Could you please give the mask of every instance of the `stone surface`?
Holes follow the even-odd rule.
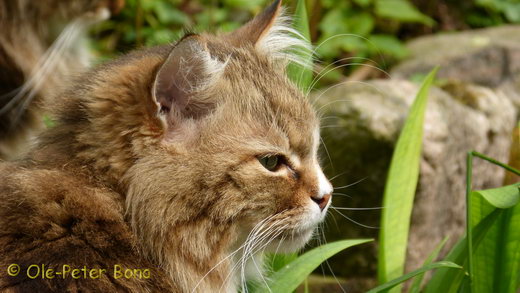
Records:
[[[511,98],[502,91],[459,82],[444,83],[444,89],[432,87],[425,119],[420,181],[416,195],[409,241],[407,270],[418,267],[434,247],[446,236],[450,236],[449,247],[463,234],[465,220],[465,193],[466,151],[477,150],[501,161],[508,161],[511,132],[515,124],[517,113]],[[343,84],[314,94],[313,98],[323,114],[322,135],[327,151],[323,148],[323,161],[326,172],[336,188],[333,203],[335,207],[353,208],[381,206],[384,183],[393,148],[410,106],[418,90],[418,85],[404,80],[376,80],[360,84]],[[327,222],[326,237],[328,242],[338,239],[376,237],[380,230],[361,226],[379,226],[380,210],[366,211],[338,210],[347,217],[340,216],[338,211],[330,210],[332,216]],[[330,265],[336,274],[347,279],[374,277],[377,266],[377,247],[375,243],[352,248],[336,256],[330,261]],[[475,189],[501,186],[504,175],[503,171],[482,161],[475,160],[473,185]],[[331,273],[325,265],[324,273]]]
[[[391,70],[391,75],[395,78],[413,78],[414,76],[427,74],[434,66],[440,66],[438,77],[442,79],[453,79],[490,87],[498,87],[514,78],[520,74],[520,27],[512,25],[462,32],[438,34],[419,38],[412,41],[407,44],[410,54],[408,59]]]

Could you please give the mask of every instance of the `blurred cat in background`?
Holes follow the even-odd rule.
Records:
[[[38,1],[30,0],[0,0],[0,159],[13,159],[20,156],[27,147],[31,139],[43,126],[42,117],[48,104],[57,90],[64,85],[70,76],[83,70],[88,66],[90,57],[83,40],[86,31],[91,25],[108,18],[112,13],[116,13],[123,7],[123,0],[77,0],[73,1],[53,0]]]

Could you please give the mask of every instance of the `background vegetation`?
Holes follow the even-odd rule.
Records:
[[[333,62],[339,68],[328,73],[317,86],[318,87],[339,81],[344,76],[362,68],[364,64],[374,65],[385,70],[409,54],[403,44],[408,39],[422,35],[455,30],[460,30],[520,22],[520,2],[515,0],[341,0],[305,0],[309,18],[310,39],[317,47],[317,56],[320,61],[316,66],[318,70]],[[96,27],[93,32],[95,49],[101,59],[112,57],[140,46],[147,46],[171,42],[179,38],[186,28],[195,31],[226,32],[234,30],[264,8],[271,0],[126,0],[126,6],[120,14]],[[284,4],[294,7],[296,0],[285,0]],[[381,71],[373,71],[372,76],[385,77]]]

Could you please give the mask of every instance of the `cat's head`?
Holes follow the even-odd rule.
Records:
[[[249,237],[248,241],[273,241],[269,248],[293,252],[308,241],[317,225],[323,220],[331,201],[332,186],[324,175],[318,161],[319,122],[315,111],[307,99],[286,76],[284,68],[288,61],[296,58],[287,50],[303,44],[283,23],[280,1],[276,1],[256,18],[238,30],[227,35],[187,35],[175,44],[137,53],[99,69],[83,89],[91,98],[81,107],[87,110],[91,128],[98,132],[96,138],[81,132],[78,139],[83,144],[95,145],[95,150],[85,147],[81,155],[92,158],[101,170],[123,170],[116,176],[122,176],[126,191],[127,216],[134,230],[149,248],[160,254],[168,250],[162,243],[175,238],[175,249],[190,248],[184,253],[203,254],[209,258],[215,253],[202,247],[220,248],[224,242],[240,245]]]

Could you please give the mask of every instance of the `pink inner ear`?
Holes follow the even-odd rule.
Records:
[[[204,79],[205,64],[203,58],[199,58],[203,54],[208,54],[202,40],[197,36],[190,36],[181,40],[172,50],[170,54],[157,73],[154,88],[154,96],[161,108],[161,113],[168,113],[174,109],[182,113],[187,108],[190,97],[194,94],[193,92]]]

